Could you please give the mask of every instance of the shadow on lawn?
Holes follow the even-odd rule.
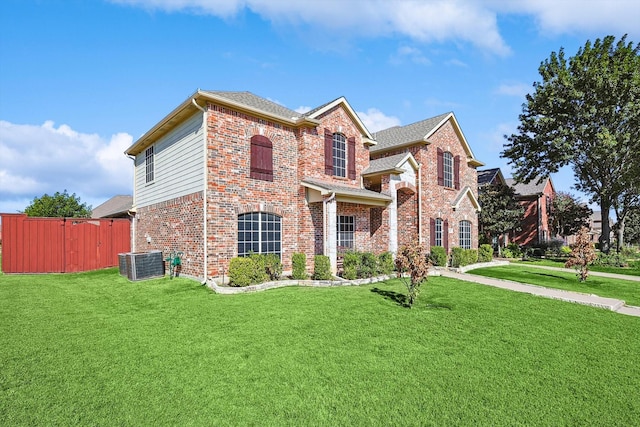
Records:
[[[565,277],[561,277],[553,274],[546,273],[536,272],[531,274],[548,277],[559,280],[567,281],[571,280]]]
[[[404,294],[393,291],[385,290],[375,287],[370,291],[378,294],[402,307],[407,307],[406,302],[406,297]],[[453,308],[447,304],[441,304],[435,303],[433,304],[425,304],[426,307],[430,309],[446,309],[450,310]]]

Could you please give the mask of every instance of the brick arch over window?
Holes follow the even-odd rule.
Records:
[[[417,189],[416,188],[413,184],[406,182],[401,182],[396,185],[396,190],[399,191],[407,192],[412,193],[417,193]]]
[[[281,208],[270,204],[264,203],[255,203],[251,204],[246,204],[235,207],[235,214],[238,215],[254,212],[260,212],[271,213],[283,217],[284,213]]]

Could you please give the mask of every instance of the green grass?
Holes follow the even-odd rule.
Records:
[[[627,275],[640,276],[640,261],[635,260],[630,262],[630,267],[615,267],[601,266],[593,265],[589,267],[591,271],[619,274]],[[563,268],[567,259],[557,258],[548,258],[544,259],[530,258],[526,260],[527,261],[518,259],[514,260],[510,260],[511,263],[530,264],[554,267]]]
[[[571,291],[593,294],[600,296],[624,300],[629,305],[640,306],[640,282],[621,279],[616,279],[590,275],[586,282],[580,283],[575,273],[555,271],[526,266],[522,264],[514,264],[506,266],[483,268],[473,270],[469,273],[490,277],[509,280],[541,286]]]
[[[0,425],[509,425],[634,425],[640,417],[640,319],[607,311],[444,278],[430,278],[413,310],[398,306],[404,288],[398,281],[358,287],[318,288],[283,288],[260,293],[222,296],[186,279],[162,279],[131,283],[112,270],[66,275],[0,276]]]

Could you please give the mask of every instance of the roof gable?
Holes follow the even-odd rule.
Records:
[[[452,203],[452,207],[454,210],[458,209],[460,205],[465,198],[465,197],[469,199],[472,205],[477,212],[481,211],[480,205],[475,195],[469,186],[465,186],[458,194],[456,198]]]
[[[362,172],[362,176],[370,176],[384,174],[400,174],[404,172],[403,165],[408,162],[414,170],[418,171],[419,165],[411,153],[401,153],[392,156],[375,159],[370,161],[368,168]]]
[[[338,106],[342,106],[349,115],[353,121],[360,130],[364,139],[364,143],[370,145],[375,145],[376,143],[373,137],[359,117],[347,101],[345,97],[340,97],[336,99],[320,106],[304,114],[304,117],[317,120],[320,116]]]
[[[512,178],[506,179],[506,184],[514,188],[516,195],[524,196],[537,195],[545,194],[547,186],[550,186],[552,194],[555,190],[553,184],[550,177],[542,178],[542,181],[538,183],[537,178],[528,183],[521,183]]]
[[[494,168],[492,169],[482,170],[477,171],[478,186],[482,186],[497,183],[501,184],[506,185],[506,181],[500,169],[501,168]]]

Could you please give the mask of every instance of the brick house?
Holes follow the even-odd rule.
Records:
[[[254,252],[279,254],[285,271],[291,269],[291,255],[296,252],[305,253],[310,267],[314,253],[329,255],[334,272],[340,252],[349,249],[377,252],[394,251],[402,244],[416,237],[426,244],[477,246],[477,181],[475,167],[482,164],[474,158],[452,112],[409,126],[392,128],[372,135],[343,96],[303,114],[247,92],[215,92],[198,90],[135,142],[125,153],[134,159],[133,250],[184,251],[182,274],[203,279],[221,278],[226,274],[231,258]]]
[[[510,241],[516,243],[521,246],[527,246],[536,245],[544,242],[548,242],[552,236],[549,229],[549,216],[551,212],[553,198],[555,193],[555,189],[553,184],[551,178],[545,178],[538,185],[535,180],[528,184],[518,183],[513,179],[506,179],[507,185],[514,187],[517,199],[524,208],[524,217],[521,224],[521,231],[511,231]]]

